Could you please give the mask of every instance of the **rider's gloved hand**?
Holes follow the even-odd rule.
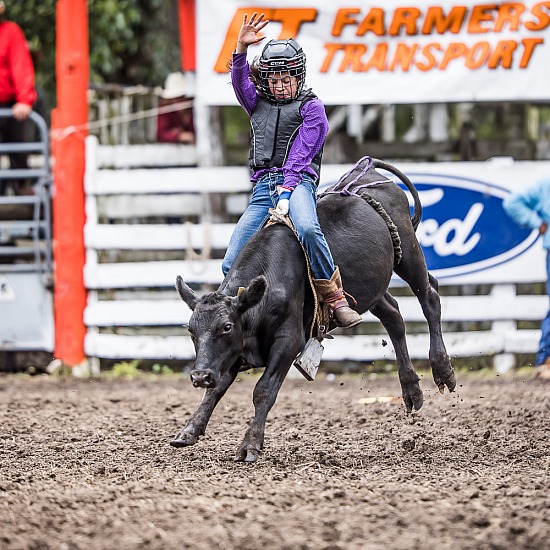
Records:
[[[279,196],[279,200],[276,207],[276,212],[283,216],[288,215],[289,209],[289,202],[291,195],[292,191],[282,186],[277,186],[277,192]]]

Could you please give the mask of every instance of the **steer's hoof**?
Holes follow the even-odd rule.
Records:
[[[239,462],[248,462],[252,463],[257,461],[259,456],[259,451],[252,449],[239,449],[234,457],[234,461]]]
[[[450,392],[454,391],[456,387],[456,379],[454,371],[451,366],[451,370],[449,374],[444,381]]]
[[[448,388],[449,392],[453,392],[456,387],[456,379],[454,371],[451,366],[448,371],[438,376],[434,375],[434,380],[441,394],[444,394],[445,388],[446,387]]]
[[[421,390],[413,393],[407,394],[403,393],[403,398],[407,413],[411,413],[413,409],[418,412],[423,405],[423,394]]]
[[[184,433],[181,437],[177,437],[170,441],[170,445],[178,448],[190,446],[195,444],[198,440],[198,438]]]
[[[420,395],[417,395],[413,397],[413,407],[416,411],[420,410],[423,405],[423,395],[421,392]]]
[[[446,354],[438,354],[430,358],[430,364],[432,368],[433,378],[436,385],[440,393],[443,394],[446,386],[449,392],[453,392],[456,387],[456,380],[455,373],[449,358]]]
[[[252,450],[247,450],[246,456],[244,460],[246,462],[256,462],[258,458],[258,454],[256,451]]]

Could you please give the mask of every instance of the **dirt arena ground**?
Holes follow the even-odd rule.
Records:
[[[502,377],[459,373],[457,393],[440,395],[426,373],[421,384],[426,395],[423,409],[411,418],[405,414],[400,401],[365,403],[360,399],[399,396],[397,375],[338,376],[330,382],[322,372],[314,383],[287,379],[267,423],[265,450],[257,464],[233,463],[233,451],[242,436],[251,410],[251,393],[256,375],[244,373],[232,387],[212,417],[207,435],[194,447],[179,450],[167,444],[202,396],[184,376],[142,377],[136,380],[78,380],[71,377],[0,376],[0,549],[266,549],[318,549],[333,550],[433,548],[440,549],[550,549],[550,498],[549,383],[519,373]]]

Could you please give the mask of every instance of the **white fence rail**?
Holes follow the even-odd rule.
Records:
[[[234,219],[245,208],[250,187],[247,170],[242,168],[197,168],[183,167],[160,169],[154,159],[162,156],[164,164],[177,165],[177,159],[187,159],[182,146],[163,146],[162,153],[142,146],[138,156],[130,145],[126,148],[99,146],[95,137],[89,137],[87,143],[86,205],[87,209],[85,283],[90,292],[84,320],[88,330],[85,345],[86,355],[93,357],[119,359],[193,359],[193,348],[181,325],[187,322],[190,312],[177,296],[174,286],[176,276],[180,275],[189,283],[217,285],[221,282],[221,257],[234,227]],[[541,321],[548,308],[547,297],[538,295],[518,295],[515,281],[500,277],[499,284],[491,285],[489,293],[480,295],[442,296],[442,317],[446,326],[454,327],[444,332],[449,353],[456,357],[535,353],[539,330],[518,329],[518,321]],[[394,358],[392,345],[382,346],[382,339],[389,340],[376,325],[379,321],[369,313],[364,316],[364,332],[377,332],[377,335],[340,335],[334,340],[325,342],[325,360],[369,361]],[[396,298],[407,323],[424,323],[424,318],[416,298],[411,295]],[[408,342],[412,359],[427,359],[429,345],[428,334],[409,334]],[[208,211],[208,196],[222,197],[227,220],[214,223]],[[345,172],[348,167],[331,166],[323,169],[326,179]],[[457,323],[469,328],[482,323],[485,330],[457,330]],[[441,285],[457,284],[457,278],[439,280]],[[141,168],[131,168],[127,159],[131,159]],[[541,281],[540,271],[535,270],[534,281]],[[182,336],[174,336],[180,329]]]

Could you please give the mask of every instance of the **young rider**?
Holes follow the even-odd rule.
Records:
[[[328,122],[323,104],[310,89],[304,89],[306,68],[305,54],[294,39],[272,40],[266,44],[257,63],[259,78],[250,80],[250,69],[246,59],[248,47],[264,40],[258,34],[269,22],[255,12],[249,19],[245,14],[232,61],[232,82],[238,101],[251,118],[251,143],[249,160],[254,188],[249,206],[238,222],[229,244],[222,266],[225,276],[240,251],[255,232],[267,222],[269,208],[275,208],[282,215],[289,215],[308,257],[315,281],[315,286],[320,299],[329,305],[339,326],[350,327],[361,322],[361,316],[350,308],[343,292],[341,278],[319,224],[316,208],[316,195],[323,147],[328,129]]]

